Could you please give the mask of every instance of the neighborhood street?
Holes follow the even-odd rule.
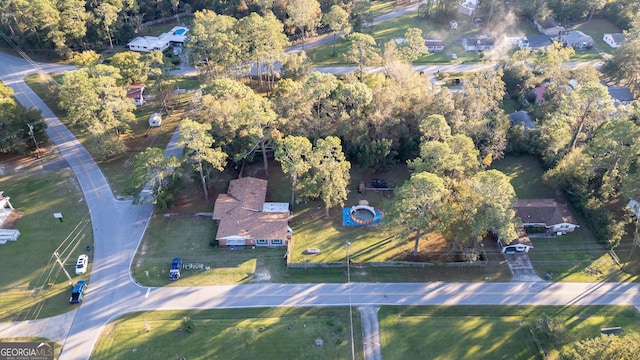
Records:
[[[499,283],[387,283],[311,284],[261,284],[225,286],[147,288],[137,285],[130,275],[130,265],[148,224],[153,208],[150,204],[134,205],[129,201],[116,201],[101,170],[86,150],[44,103],[21,79],[37,70],[29,62],[0,52],[0,79],[13,89],[19,102],[28,107],[36,107],[42,111],[48,125],[47,132],[62,156],[73,170],[83,191],[91,217],[94,237],[94,255],[87,296],[80,308],[53,320],[40,320],[17,324],[0,322],[0,339],[26,335],[49,337],[64,344],[61,359],[88,359],[100,335],[110,321],[124,314],[136,311],[293,306],[303,307],[332,306],[377,307],[383,305],[633,305],[640,308],[640,284],[614,283],[548,283],[544,281]],[[436,71],[461,71],[479,65],[427,65],[422,71],[432,73]],[[41,69],[47,72],[70,70],[71,66],[40,64]],[[329,70],[339,73],[344,67]],[[371,359],[378,359],[374,349]]]

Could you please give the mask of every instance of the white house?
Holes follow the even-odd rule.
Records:
[[[604,34],[603,39],[607,44],[613,48],[617,48],[621,46],[621,45],[624,41],[626,37],[626,35],[621,33],[611,33],[607,34]]]
[[[630,198],[628,203],[627,206],[629,207],[636,217],[640,218],[640,198]]]
[[[166,33],[161,34],[159,37],[147,36],[141,37],[137,37],[127,44],[130,50],[140,52],[163,51],[167,49],[171,46],[183,46],[187,39],[186,34],[189,29],[181,26],[176,26]]]
[[[514,207],[516,214],[522,221],[524,227],[534,227],[544,228],[547,233],[551,233],[557,235],[562,235],[575,230],[579,226],[568,208],[565,204],[561,204],[552,199],[519,199]]]
[[[130,85],[127,93],[127,97],[135,104],[133,105],[139,106],[143,105],[145,102],[143,95],[143,92],[145,88],[144,84],[133,84],[131,85]]]
[[[493,49],[495,42],[495,38],[483,37],[471,37],[467,38],[462,38],[462,44],[463,48],[467,51],[484,51]]]
[[[445,46],[445,42],[443,40],[435,39],[426,39],[425,42],[425,47],[426,45],[428,51],[431,52],[439,52],[444,51]]]

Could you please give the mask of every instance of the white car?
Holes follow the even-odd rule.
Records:
[[[75,271],[76,275],[80,275],[86,273],[88,265],[88,261],[89,259],[87,255],[83,254],[79,256],[79,257],[76,264],[76,268]]]

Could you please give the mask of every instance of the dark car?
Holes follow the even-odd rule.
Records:
[[[171,265],[170,272],[170,280],[178,280],[180,277],[180,275],[182,267],[182,259],[180,258],[174,258]]]
[[[79,280],[73,288],[71,296],[69,300],[70,304],[76,304],[82,302],[85,291],[86,291],[87,285],[86,281],[82,280]]]
[[[372,182],[372,187],[377,188],[387,188],[388,186],[386,180],[382,179],[374,179]]]

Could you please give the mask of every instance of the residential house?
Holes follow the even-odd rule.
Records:
[[[467,1],[461,4],[460,4],[458,9],[458,13],[468,16],[473,16],[477,6],[477,4],[472,1]]]
[[[130,85],[127,93],[127,97],[131,99],[134,104],[134,105],[139,106],[143,105],[145,102],[143,95],[143,92],[145,88],[145,84],[134,84]]]
[[[137,37],[127,44],[130,50],[140,52],[163,51],[167,49],[171,46],[183,46],[187,38],[185,34],[190,30],[187,27],[177,26],[172,28],[169,32],[161,34],[159,37],[147,36],[141,37]]]
[[[615,106],[626,105],[631,104],[635,99],[632,93],[629,88],[625,87],[615,86],[608,86],[608,92],[614,101]]]
[[[636,217],[639,218],[640,218],[640,197],[636,197],[638,198],[630,198],[628,203],[627,205],[631,210]]]
[[[429,52],[439,52],[444,51],[445,46],[445,42],[443,40],[433,39],[426,39],[425,41],[425,45],[427,48]]]
[[[519,199],[514,207],[516,214],[522,221],[524,227],[539,228],[543,228],[545,233],[560,235],[572,232],[579,226],[568,208],[566,204],[561,204],[553,199]]]
[[[467,51],[477,51],[475,52],[482,51],[491,50],[495,45],[495,38],[483,37],[471,37],[467,38],[462,38],[462,44],[463,48]]]
[[[539,50],[544,50],[553,46],[553,43],[548,35],[524,35],[520,40],[518,44],[517,44],[520,49]]]
[[[519,110],[521,111],[514,112],[509,114],[511,126],[517,126],[523,124],[525,134],[529,130],[536,129],[536,126],[531,117],[525,110]]]
[[[607,34],[604,34],[603,39],[607,44],[613,48],[617,48],[621,46],[621,45],[624,41],[626,37],[626,35],[621,33],[612,33]]]
[[[251,246],[280,247],[288,245],[288,240],[292,237],[292,232],[288,225],[289,215],[288,203],[275,203],[265,202],[268,181],[251,177],[232,180],[229,184],[227,194],[219,194],[214,206],[213,219],[218,221],[218,230],[215,238],[221,246]]]
[[[565,46],[580,50],[588,49],[592,47],[594,43],[593,39],[588,35],[580,31],[576,30],[562,31],[556,39]]]
[[[565,31],[565,28],[556,23],[554,19],[550,18],[546,18],[548,19],[542,21],[538,20],[534,20],[534,24],[538,31],[543,34],[549,36],[557,36],[563,31]]]

